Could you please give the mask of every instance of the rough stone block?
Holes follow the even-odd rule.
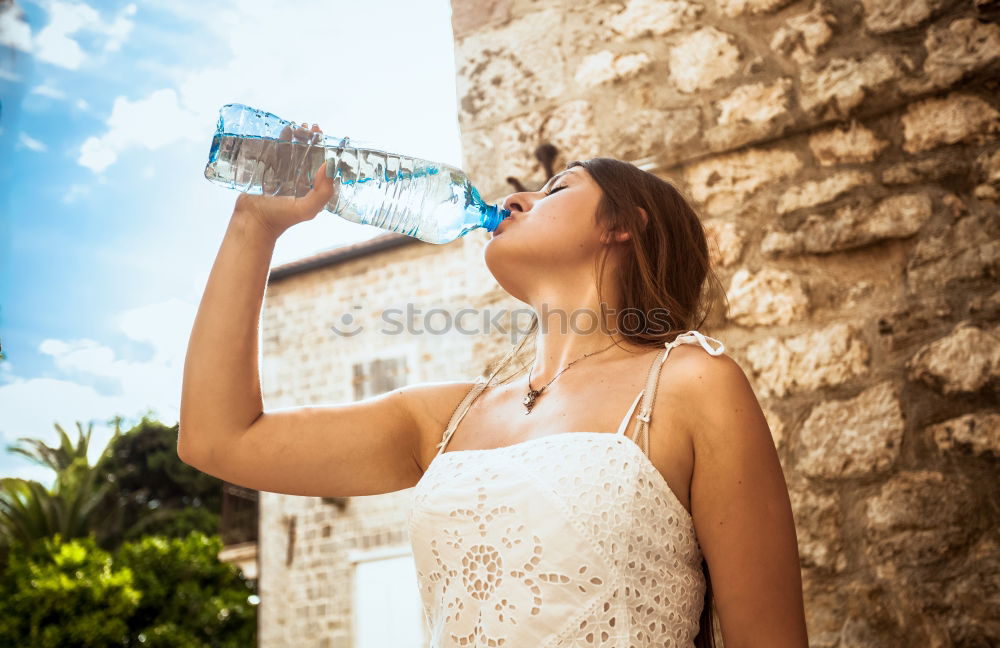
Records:
[[[909,290],[916,293],[925,293],[940,290],[952,282],[959,280],[994,279],[1000,277],[1000,224],[992,210],[983,210],[956,219],[943,225],[933,232],[920,238],[912,250],[906,266],[906,277]]]
[[[630,0],[621,11],[610,17],[607,22],[613,30],[629,39],[633,39],[645,36],[663,36],[692,24],[704,11],[704,7],[699,3],[695,2],[667,0]]]
[[[808,144],[818,162],[824,166],[844,164],[855,164],[873,162],[884,149],[889,146],[889,142],[879,138],[875,132],[855,121],[851,121],[846,127],[838,127],[814,133],[809,137]]]
[[[981,23],[972,17],[964,17],[955,20],[946,25],[935,25],[928,31],[925,44],[928,53],[923,68],[925,77],[934,88],[943,88],[948,87],[977,72],[992,67],[994,72],[1000,59],[1000,25],[993,23]]]
[[[795,521],[801,567],[817,568],[834,572],[842,572],[846,567],[842,534],[843,515],[836,496],[820,493],[810,486],[789,488],[789,495]]]
[[[902,407],[892,381],[886,381],[867,389],[856,397],[840,401],[825,401],[814,407],[799,431],[800,455],[797,468],[811,477],[836,478],[862,477],[885,472],[893,466],[900,452],[905,424]]]
[[[949,4],[949,0],[862,0],[865,13],[865,26],[871,33],[882,34],[907,29],[918,25],[938,12]]]
[[[651,62],[649,55],[643,52],[617,55],[609,50],[603,50],[584,58],[577,69],[575,80],[584,87],[592,87],[613,81],[618,82],[634,77],[648,67]]]
[[[475,32],[456,44],[456,89],[460,104],[459,119],[463,128],[500,121],[531,110],[540,102],[557,99],[565,94],[567,86],[565,70],[566,66],[562,43],[574,36],[564,28],[565,18],[560,11],[548,10],[517,18],[500,27]]]
[[[710,261],[713,266],[728,267],[739,261],[746,242],[746,235],[735,223],[724,221],[720,219],[707,219],[703,223],[709,248]]]
[[[705,138],[714,149],[733,148],[776,132],[782,117],[787,117],[786,123],[790,121],[789,109],[792,79],[783,78],[771,83],[756,83],[738,87],[726,97],[714,102],[719,115],[716,125],[706,133]]]
[[[872,174],[864,171],[850,170],[837,173],[818,181],[809,181],[792,187],[787,190],[779,197],[776,208],[777,214],[784,214],[807,207],[811,207],[832,201],[853,189],[860,186],[873,184],[874,178]]]
[[[980,144],[995,138],[1000,131],[1000,113],[989,103],[978,96],[961,92],[954,92],[942,98],[931,98],[911,104],[901,119],[904,140],[903,149],[909,153],[922,152],[941,146],[962,142]]]
[[[808,315],[810,303],[803,281],[796,274],[767,267],[754,275],[745,269],[740,268],[733,276],[727,294],[730,304],[729,319],[745,326],[785,325],[802,319]]]
[[[833,36],[833,27],[837,25],[836,17],[824,9],[822,3],[815,3],[809,12],[788,19],[785,24],[776,30],[770,41],[770,47],[775,53],[792,60],[801,65],[814,61],[816,57]]]
[[[974,500],[965,481],[927,470],[900,472],[883,485],[879,491],[865,502],[865,537],[867,541],[865,552],[879,578],[894,579],[900,570],[931,565],[949,557],[968,542],[972,529],[966,519]]]
[[[754,383],[755,390],[762,398],[779,397],[792,393],[814,390],[822,387],[839,385],[869,372],[870,351],[855,325],[844,323],[837,323],[826,327],[788,338],[771,337],[747,346],[745,356],[750,370],[748,375]]]
[[[990,456],[1000,459],[1000,412],[992,411],[983,411],[963,415],[928,427],[925,432],[941,452],[957,453],[961,450],[966,450],[974,456]]]
[[[949,334],[921,348],[906,364],[909,379],[925,383],[945,395],[976,392],[988,386],[996,387],[1000,378],[1000,326],[984,329],[967,322],[960,322]]]
[[[689,93],[710,88],[720,80],[731,76],[739,71],[741,56],[739,47],[734,36],[710,26],[707,26],[684,36],[677,45],[671,48],[668,58],[670,73],[670,81],[680,92]]]
[[[701,149],[701,112],[697,107],[671,110],[637,109],[629,101],[618,99],[616,114],[627,116],[615,131],[607,131],[604,136],[608,153],[618,158],[632,161],[657,153],[662,164],[672,164]]]
[[[874,208],[849,205],[838,209],[832,217],[820,214],[810,214],[792,233],[771,227],[767,230],[761,245],[764,254],[771,257],[782,255],[808,253],[828,253],[857,248],[888,239],[906,238],[915,235],[932,215],[932,202],[929,196],[922,194],[901,194],[879,202]]]
[[[820,68],[804,67],[801,73],[801,86],[800,106],[813,118],[825,119],[846,117],[863,102],[868,94],[875,92],[900,79],[902,73],[891,57],[884,53],[878,52],[859,59],[841,58],[832,59]]]
[[[764,150],[752,149],[747,151],[724,154],[692,164],[685,168],[684,173],[692,198],[703,204],[706,212],[714,216],[728,215],[742,208],[745,200],[760,188],[792,176],[802,168],[802,162],[793,151],[781,149]]]

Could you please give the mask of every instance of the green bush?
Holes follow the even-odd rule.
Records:
[[[235,566],[217,560],[222,546],[221,538],[191,531],[184,539],[149,536],[124,544],[111,555],[97,546],[93,536],[64,542],[60,536],[45,539],[33,548],[12,547],[8,567],[0,586],[0,645],[22,648],[101,648],[142,646],[152,648],[245,648],[256,644],[256,607],[248,598],[256,594],[251,583],[245,580]]]
[[[93,648],[124,645],[128,632],[127,620],[139,607],[141,593],[134,587],[131,569],[114,564],[112,557],[97,546],[93,538],[79,538],[64,542],[60,535],[42,540],[33,550],[12,551],[0,588],[0,645],[28,648]]]
[[[236,566],[218,561],[217,555],[223,546],[220,537],[191,532],[184,539],[149,536],[122,545],[115,555],[115,564],[129,569],[133,575],[136,588],[144,594],[141,603],[128,620],[130,645],[154,648],[174,648],[211,646],[222,648],[244,648],[255,645],[256,629],[256,606],[247,599],[256,593],[251,583],[244,579]]]

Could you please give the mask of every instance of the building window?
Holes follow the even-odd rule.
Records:
[[[354,566],[353,608],[354,612],[353,648],[384,648],[388,646],[403,648],[423,648],[429,641],[416,575],[416,568],[409,546],[392,548],[382,548],[364,552],[352,552],[350,559]]]
[[[384,393],[405,385],[410,382],[410,363],[407,355],[401,354],[389,354],[380,357],[357,360],[352,363],[352,387],[354,401],[361,400]]]
[[[250,542],[258,542],[258,504],[259,496],[258,491],[233,484],[223,481],[222,488],[223,492],[220,521],[220,534],[224,545],[232,545]]]

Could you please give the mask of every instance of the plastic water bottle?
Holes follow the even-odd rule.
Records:
[[[486,204],[462,170],[448,165],[395,154],[371,148],[360,148],[347,137],[341,138],[309,132],[302,138],[296,138],[297,124],[242,104],[229,104],[222,107],[204,176],[215,183],[247,193],[302,197],[312,188],[314,174],[325,159],[327,175],[334,179],[335,195],[325,209],[351,221],[405,234],[435,244],[448,243],[480,227],[492,232],[510,212],[495,205]]]

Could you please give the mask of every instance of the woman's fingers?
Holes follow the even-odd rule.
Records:
[[[293,134],[295,141],[305,143],[311,142],[313,138],[313,133],[307,124],[303,123],[302,125],[296,128]]]
[[[319,212],[332,200],[334,193],[334,182],[333,178],[328,177],[326,173],[326,161],[324,161],[317,170],[313,182],[313,186],[302,199],[308,218],[312,218]]]

